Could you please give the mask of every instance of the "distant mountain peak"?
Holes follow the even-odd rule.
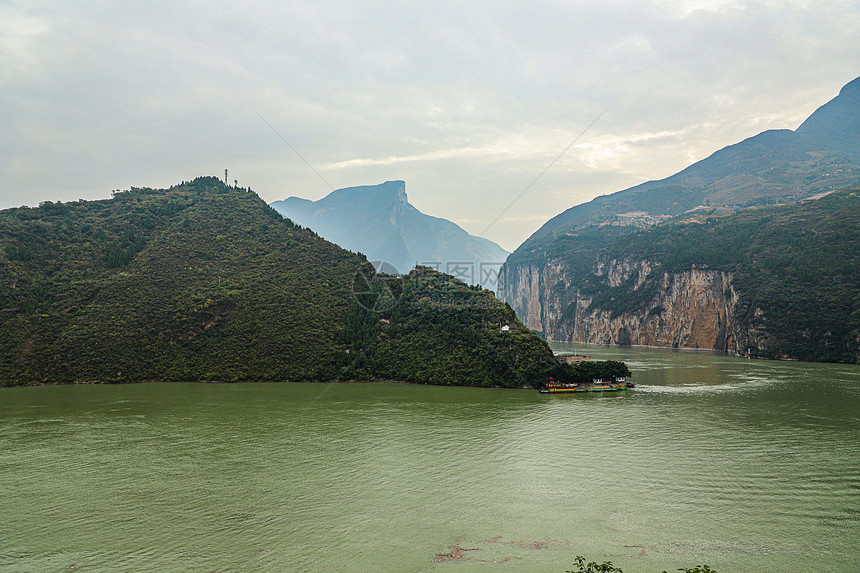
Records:
[[[574,206],[549,220],[518,248],[508,260],[511,264],[543,257],[548,252],[561,252],[585,246],[585,242],[575,243],[570,231],[600,224],[603,234],[624,235],[624,229],[652,225],[701,207],[729,210],[780,202],[796,201],[855,184],[860,176],[860,78],[856,78],[842,87],[838,95],[817,109],[794,131],[786,129],[769,130],[718,150],[708,157],[665,179],[649,181],[618,192],[598,197],[589,202]],[[648,213],[648,217],[628,218],[620,214],[639,211]]]
[[[847,84],[840,90],[839,96],[856,97],[860,96],[860,76]]]
[[[372,201],[378,205],[400,204],[404,205],[408,203],[405,181],[399,180],[392,180],[376,185],[367,185],[344,188],[333,191],[328,197],[336,197],[340,199],[366,201]]]
[[[345,248],[363,253],[372,261],[385,261],[404,273],[418,264],[438,268],[470,284],[480,284],[494,288],[498,269],[509,253],[496,244],[486,239],[473,236],[451,221],[422,213],[408,202],[405,182],[399,179],[378,184],[338,189],[316,202],[294,199],[272,202],[271,207],[299,224],[310,228],[325,238]]]
[[[854,161],[860,163],[860,99],[860,76],[844,86],[840,91],[838,96],[819,108],[797,128],[796,132],[818,147],[827,149],[850,158]]]

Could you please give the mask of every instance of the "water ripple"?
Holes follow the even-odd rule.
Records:
[[[860,468],[860,404],[843,393],[857,374],[841,365],[811,390],[808,381],[823,379],[820,365],[806,372],[801,365],[766,365],[711,356],[645,353],[638,362],[654,368],[636,373],[637,389],[616,395],[546,396],[531,392],[385,385],[159,385],[36,389],[4,393],[0,412],[0,570],[11,572],[76,568],[91,571],[349,571],[487,570],[564,571],[577,553],[614,560],[629,573],[660,570],[707,561],[720,571],[809,570],[824,562],[828,570],[847,571],[858,564]],[[437,562],[461,538],[460,547],[474,547],[461,561]],[[809,539],[828,540],[809,555]]]

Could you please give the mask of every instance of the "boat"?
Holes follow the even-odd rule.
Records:
[[[569,383],[557,382],[552,379],[546,384],[545,388],[540,390],[540,393],[550,393],[548,394],[563,393],[594,392],[614,392],[626,390],[635,386],[635,384],[627,382],[624,377],[614,377],[610,378],[594,378],[591,382]]]

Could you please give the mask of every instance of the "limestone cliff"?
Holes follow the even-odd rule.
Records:
[[[563,263],[549,261],[545,264],[534,263],[516,266],[507,266],[500,289],[499,297],[508,302],[528,328],[546,334],[548,338],[553,338],[562,312],[573,299],[569,293],[570,283],[564,279],[566,275]]]
[[[513,267],[506,276],[504,296],[529,328],[543,333],[547,339],[568,342],[712,349],[741,354],[751,340],[749,328],[738,323],[734,313],[739,300],[729,272],[700,268],[677,272],[661,271],[653,261],[624,259],[600,261],[595,265],[594,277],[608,289],[619,289],[618,296],[637,297],[637,308],[626,308],[622,311],[594,303],[599,294],[585,289],[570,290],[563,263],[551,262],[544,265],[532,264]],[[753,328],[754,344],[761,344]],[[611,299],[603,295],[602,302],[611,303]]]
[[[546,259],[508,260],[504,269],[502,295],[529,327],[551,340],[588,343],[710,349],[759,357],[854,363],[860,362],[860,253],[855,242],[860,233],[860,185],[808,202],[743,211],[729,215],[691,216],[632,233],[604,245],[600,251],[581,249],[573,255],[561,251]]]
[[[797,130],[769,130],[723,149],[666,179],[650,181],[570,208],[548,221],[507,259],[499,292],[528,326],[553,340],[709,348],[742,353],[749,347],[753,356],[860,363],[860,258],[856,243],[860,225],[860,193],[855,186],[860,178],[860,77],[845,86],[838,96],[812,114]]]
[[[646,261],[614,260],[598,267],[597,276],[604,277],[610,287],[618,287],[631,280],[634,292],[649,289],[654,294],[644,300],[639,308],[621,313],[591,305],[594,297],[577,293],[570,340],[592,343],[673,347],[678,348],[704,348],[736,353],[743,349],[738,344],[745,339],[735,319],[735,309],[738,298],[733,286],[731,272],[695,268],[679,272],[652,272],[653,263]]]

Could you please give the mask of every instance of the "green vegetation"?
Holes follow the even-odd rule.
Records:
[[[797,204],[860,181],[860,132],[857,128],[859,85],[856,79],[844,87],[839,96],[817,110],[796,130],[769,130],[725,148],[665,179],[651,181],[574,206],[549,220],[505,261],[506,295],[518,313],[532,315],[539,306],[540,327],[550,337],[564,338],[577,329],[577,295],[593,296],[592,306],[609,311],[612,317],[642,311],[656,324],[664,311],[656,299],[665,272],[697,268],[730,270],[741,307],[733,311],[731,341],[751,347],[755,356],[822,361],[860,362],[860,336],[857,300],[857,204],[846,198],[857,189],[824,199]],[[608,288],[596,266],[629,253],[632,262],[646,256],[659,267],[643,284],[634,281]],[[553,276],[563,288],[539,287],[543,300],[532,300],[534,291],[517,292],[528,281],[535,286],[543,276]],[[630,334],[618,332],[616,340],[622,342]],[[555,276],[559,269],[565,274],[561,282]],[[766,207],[783,204],[791,207],[770,209]],[[670,219],[681,221],[659,226]]]
[[[611,361],[586,361],[570,366],[569,370],[566,370],[560,373],[560,381],[565,382],[589,382],[596,378],[627,377],[631,377],[631,372],[624,362]]]
[[[656,226],[635,230],[630,227],[588,226],[543,240],[548,251],[521,252],[507,262],[552,260],[562,265],[567,275],[558,295],[563,306],[562,321],[572,321],[576,308],[573,301],[576,293],[592,297],[591,308],[609,310],[612,317],[638,312],[655,318],[665,311],[659,300],[665,274],[698,268],[731,272],[733,289],[739,300],[734,319],[760,343],[750,345],[753,356],[847,363],[860,363],[860,244],[860,187],[852,187],[815,200],[781,206],[762,207],[730,213],[720,209],[700,210]],[[595,264],[613,260],[648,261],[653,269],[643,282],[636,275],[616,286],[609,286],[605,276],[595,272]],[[517,271],[515,265],[506,270],[513,276]]]
[[[575,561],[576,569],[568,570],[564,573],[624,573],[621,569],[614,566],[611,561],[606,561],[600,564],[596,562],[590,562],[586,563],[585,557],[581,556],[577,556],[574,561]]]
[[[620,260],[646,260],[653,263],[653,271],[637,289],[632,280],[610,289],[592,274],[581,281],[583,291],[594,293],[593,306],[609,310],[615,315],[637,311],[659,314],[663,309],[653,305],[664,273],[702,267],[731,272],[739,303],[736,315],[739,322],[764,334],[768,343],[753,349],[755,355],[772,358],[789,357],[805,360],[856,363],[860,359],[860,187],[854,187],[805,203],[747,210],[726,216],[698,216],[671,222],[638,232],[614,243],[603,251],[602,258]]]
[[[61,204],[43,203],[40,207],[0,211],[0,382],[7,384],[132,381],[146,379],[183,380],[297,379],[328,377],[319,357],[331,351],[341,318],[348,308],[352,272],[361,259],[284,220],[253,193],[228,187],[215,178],[203,178],[166,190],[136,189],[116,194],[112,200]]]
[[[566,369],[556,363],[548,346],[519,322],[511,309],[488,292],[425,268],[404,277],[377,276],[363,256],[351,253],[286,220],[250,191],[226,186],[216,178],[205,177],[164,190],[132,189],[100,202],[44,203],[39,207],[0,211],[0,385],[131,382],[145,380],[297,380],[386,379],[423,383],[513,387],[538,386]]]
[[[586,558],[582,556],[578,556],[574,559],[576,568],[565,572],[566,573],[623,573],[622,569],[618,568],[608,561],[599,564],[596,562],[590,562],[586,563]],[[717,573],[717,571],[712,569],[707,565],[704,565],[691,568],[680,568],[677,570],[686,573]],[[661,573],[667,573],[665,570]]]
[[[403,277],[376,274],[370,264],[356,276],[356,301],[348,317],[341,339],[349,348],[336,356],[341,378],[380,378],[448,385],[464,385],[515,387],[542,387],[550,377],[566,381],[591,380],[594,376],[631,375],[625,364],[618,362],[595,362],[574,366],[557,363],[545,342],[531,332],[518,320],[509,305],[498,300],[490,291],[468,286],[461,281],[429,268],[419,267]]]
[[[495,298],[490,291],[471,288],[461,281],[431,269],[419,267],[404,277],[376,276],[368,266],[366,283],[357,285],[358,299],[349,317],[345,337],[350,349],[344,364],[344,377],[366,378],[374,377],[440,384],[516,387],[540,385],[556,372],[558,365],[547,345],[519,322],[509,306]],[[506,324],[510,330],[501,331]]]

